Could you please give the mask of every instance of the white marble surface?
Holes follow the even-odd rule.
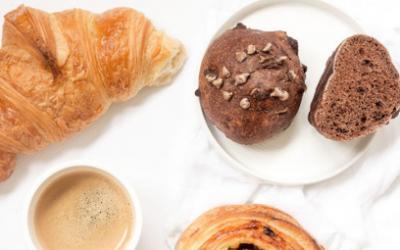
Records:
[[[36,179],[48,169],[64,161],[79,159],[95,160],[113,166],[127,178],[137,192],[142,204],[144,223],[142,235],[137,249],[143,250],[152,249],[168,249],[164,228],[172,198],[172,190],[177,190],[181,175],[176,172],[181,170],[183,157],[191,152],[186,149],[193,147],[192,143],[200,128],[194,108],[194,76],[197,64],[205,45],[214,31],[211,24],[222,22],[226,16],[235,12],[241,6],[250,1],[206,0],[199,1],[171,0],[150,0],[146,1],[132,0],[100,0],[96,1],[76,0],[60,1],[52,0],[1,0],[0,11],[2,15],[22,4],[50,12],[60,11],[72,8],[83,8],[97,13],[111,8],[123,6],[134,8],[145,13],[159,29],[165,30],[170,36],[180,39],[185,45],[188,51],[188,55],[185,65],[173,82],[163,87],[143,90],[132,100],[111,106],[107,113],[91,126],[78,135],[62,143],[56,144],[32,156],[19,156],[16,171],[11,179],[0,186],[0,249],[12,250],[27,249],[21,231],[22,223],[21,214],[28,190],[32,187]],[[369,0],[365,1],[349,0],[339,0],[330,2],[345,10],[359,20],[377,27],[373,32],[386,32],[390,28],[400,31],[400,20],[398,16],[400,5],[397,0]],[[373,215],[373,219],[365,222],[380,225],[378,234],[395,240],[399,232],[387,231],[400,221],[400,182],[398,178],[378,199],[373,201],[374,205],[366,213]],[[339,188],[349,175],[348,171],[341,176],[319,185],[330,185]],[[318,190],[318,186],[305,188],[309,197],[316,197]],[[207,144],[205,136],[199,139],[203,145]],[[338,217],[345,211],[337,211],[333,214]],[[349,171],[356,172],[361,168],[356,166]],[[375,154],[385,155],[383,151],[376,150]],[[399,127],[399,120],[390,125]],[[194,167],[188,164],[187,171]],[[399,57],[396,66],[400,68]],[[374,237],[374,235],[365,235],[362,237]],[[379,166],[379,161],[375,159],[375,163]],[[399,51],[392,51],[398,55]],[[334,188],[328,192],[335,192]],[[397,249],[388,245],[390,249]]]

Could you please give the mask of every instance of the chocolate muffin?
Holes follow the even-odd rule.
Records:
[[[212,42],[204,56],[201,66],[199,78],[199,89],[195,92],[200,99],[203,110],[210,121],[214,124],[229,138],[236,142],[247,145],[261,142],[281,132],[289,127],[299,108],[303,94],[306,89],[305,80],[306,66],[301,64],[298,55],[298,41],[288,36],[283,31],[269,32],[246,28],[243,24],[239,23],[235,28],[228,30]]]
[[[338,47],[327,61],[325,71],[322,76],[316,90],[309,115],[309,122],[324,136],[330,139],[339,141],[352,140],[366,135],[375,131],[384,125],[389,123],[390,119],[394,118],[398,115],[400,107],[400,90],[399,75],[392,62],[389,54],[386,48],[378,41],[370,36],[362,35],[355,35],[344,40]]]

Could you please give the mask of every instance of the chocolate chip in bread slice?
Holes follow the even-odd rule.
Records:
[[[388,123],[390,119],[394,118],[398,115],[400,106],[400,97],[399,74],[395,67],[387,50],[381,43],[372,37],[360,34],[349,37],[342,42],[327,61],[325,70],[318,84],[311,106],[309,121],[321,134],[327,138],[339,141],[351,140],[368,135]]]

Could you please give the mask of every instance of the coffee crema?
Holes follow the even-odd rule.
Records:
[[[77,171],[60,177],[52,182],[44,191],[41,195],[35,208],[34,215],[34,229],[41,246],[45,250],[90,250],[94,249],[99,250],[119,250],[124,248],[132,235],[134,220],[133,208],[128,195],[124,189],[115,181],[105,175],[91,171]]]

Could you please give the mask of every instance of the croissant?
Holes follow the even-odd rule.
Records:
[[[175,246],[175,250],[268,250],[323,250],[324,248],[318,245],[314,239],[302,228],[296,220],[287,214],[275,208],[263,205],[253,204],[251,205],[232,205],[214,208],[197,218],[183,233]]]
[[[16,154],[31,154],[41,150],[51,143],[59,142],[71,137],[89,125],[105,112],[111,103],[125,101],[136,95],[140,89],[146,86],[156,86],[166,83],[182,66],[186,53],[184,46],[177,40],[170,38],[162,32],[155,29],[150,20],[141,13],[129,8],[112,9],[101,14],[94,14],[85,10],[75,9],[51,14],[22,5],[6,15],[3,29],[2,46],[0,52],[0,183],[8,179],[14,170],[16,162]]]

